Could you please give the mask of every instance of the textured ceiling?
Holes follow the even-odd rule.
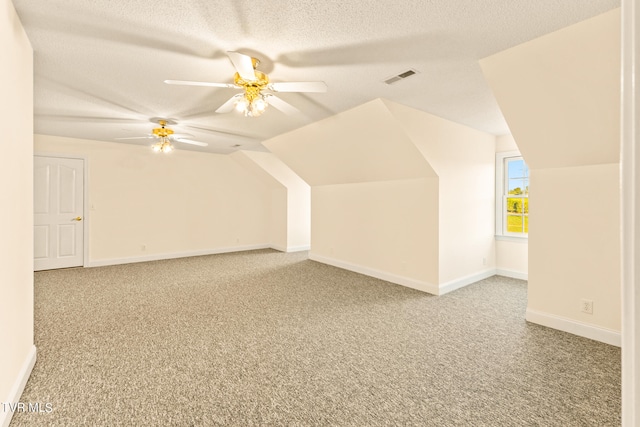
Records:
[[[619,6],[620,0],[407,0],[400,2],[385,0],[264,0],[89,0],[12,0],[35,50],[35,132],[44,134],[126,143],[150,144],[148,140],[115,140],[122,137],[145,136],[154,127],[149,118],[166,117],[177,120],[174,130],[210,144],[206,149],[182,144],[178,148],[224,153],[239,149],[264,150],[260,141],[381,97],[498,135],[509,131],[479,67],[478,59]],[[328,93],[282,93],[278,96],[304,112],[290,117],[270,107],[262,117],[247,118],[238,113],[220,114],[213,112],[237,91],[230,89],[164,85],[164,79],[191,80],[230,83],[235,72],[226,51],[239,51],[261,59],[259,70],[268,73],[272,82],[325,80],[329,88]],[[419,73],[389,86],[382,81],[410,68]]]

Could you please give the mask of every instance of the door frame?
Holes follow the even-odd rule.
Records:
[[[638,113],[640,85],[635,79],[639,72],[640,60],[640,46],[637,42],[637,37],[640,32],[640,8],[636,0],[621,0],[622,27],[621,34],[622,41],[621,130],[621,219],[622,241],[621,247],[622,261],[621,273],[622,277],[622,293],[621,297],[622,319],[622,426],[627,427],[637,426],[640,421],[640,269],[638,262],[640,251],[640,199],[637,195],[637,190],[640,186],[640,153],[637,148],[640,140],[640,121]]]
[[[89,238],[88,233],[89,229],[88,224],[90,220],[89,199],[89,183],[88,176],[89,160],[88,156],[80,154],[69,154],[57,152],[39,151],[34,151],[33,156],[74,159],[81,160],[83,161],[83,239],[83,268],[87,267],[89,263]]]

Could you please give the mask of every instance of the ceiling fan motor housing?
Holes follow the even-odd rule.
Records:
[[[234,83],[238,86],[243,87],[245,92],[245,96],[249,102],[250,102],[257,98],[262,90],[268,86],[269,80],[267,75],[259,71],[255,70],[255,80],[246,80],[241,77],[239,73],[235,73],[234,78]]]
[[[160,128],[156,128],[152,131],[154,135],[161,138],[165,138],[174,133],[175,132],[171,129],[165,128],[165,126],[167,122],[163,120],[160,120],[159,123],[161,126]]]

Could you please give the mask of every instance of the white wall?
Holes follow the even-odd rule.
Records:
[[[378,99],[339,114],[271,139],[262,143],[311,186],[311,259],[342,267],[434,293],[438,293],[437,210],[437,176],[382,100]]]
[[[310,250],[311,228],[311,189],[305,182],[303,186],[296,187],[295,191],[288,190],[287,228],[288,226],[287,251],[306,250]]]
[[[287,216],[288,202],[288,190],[286,186],[261,167],[249,156],[247,151],[239,150],[229,155],[229,157],[255,176],[266,188],[270,195],[270,212],[268,220],[268,240],[271,247],[278,250],[287,251],[288,231],[288,220]]]
[[[520,240],[496,240],[495,246],[496,254],[496,268],[497,274],[524,279],[528,279],[528,239],[522,239]],[[520,151],[515,140],[511,134],[507,134],[496,137],[496,153],[511,151]]]
[[[312,187],[312,229],[310,258],[347,268],[432,293],[438,294],[438,180],[435,176],[421,179],[385,181]]]
[[[495,136],[395,103],[386,101],[384,102],[439,177],[439,222],[438,226],[439,246],[439,268],[438,283],[442,289],[464,278],[485,274],[490,275],[495,267],[494,227],[495,201],[494,183],[495,171]]]
[[[309,250],[310,244],[310,186],[284,163],[272,153],[249,151],[237,151],[230,156],[248,169],[254,172],[262,182],[270,183],[272,190],[272,216],[271,243],[274,248],[285,251]]]
[[[480,63],[530,171],[529,290],[528,320],[620,346],[620,212],[619,201],[620,79],[620,13],[619,8],[484,59]],[[581,312],[581,299],[593,300],[593,315]]]
[[[495,137],[408,107],[379,99],[264,142],[266,146],[312,186],[311,258],[437,294],[493,274],[495,263],[493,227],[494,219],[494,171]]]
[[[0,140],[0,145],[4,161],[0,173],[2,208],[0,212],[0,221],[3,225],[0,242],[0,402],[13,402],[18,399],[35,360],[35,350],[33,338],[33,145],[33,70],[32,49],[11,2],[7,0],[1,0],[0,5],[0,45],[3,56],[2,72],[0,76],[0,116],[3,120],[3,136]],[[8,424],[12,414],[0,409],[0,426]]]
[[[511,134],[501,135],[496,137],[495,145],[495,149],[496,153],[500,152],[511,151],[520,151],[515,140]]]
[[[269,246],[271,195],[270,188],[227,155],[207,154],[178,150],[166,155],[152,152],[148,147],[41,135],[35,135],[35,152],[75,154],[86,156],[88,161],[89,211],[84,213],[89,223],[89,265],[95,265],[201,254]]]
[[[569,317],[583,323],[591,323],[610,330],[619,331],[621,327],[620,306],[621,289],[620,284],[620,253],[619,186],[619,163],[612,164],[565,168],[538,169],[532,171],[532,188],[530,196],[531,211],[536,213],[530,224],[530,254],[532,258],[532,266],[529,276],[528,309]],[[580,312],[580,302],[582,298],[594,301],[593,315]]]
[[[286,252],[288,248],[289,233],[288,232],[288,218],[287,214],[288,206],[288,192],[286,188],[273,188],[270,190],[271,194],[271,201],[269,238],[270,246],[275,249]]]
[[[495,244],[496,256],[496,274],[508,277],[512,277],[524,280],[528,280],[528,239],[524,239],[520,241],[502,240],[496,240]]]

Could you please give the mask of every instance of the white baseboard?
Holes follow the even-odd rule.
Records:
[[[310,253],[309,259],[369,276],[436,295],[443,295],[481,280],[494,276],[496,273],[496,269],[489,269],[438,285],[370,268],[316,254]]]
[[[439,290],[437,285],[432,284],[403,276],[397,275],[363,266],[311,253],[309,255],[309,259],[322,263],[369,276],[418,290],[432,294],[437,295]]]
[[[523,280],[528,280],[528,273],[520,272],[512,270],[504,269],[496,269],[495,274],[500,276],[518,279]]]
[[[298,246],[288,246],[286,247],[278,245],[270,245],[270,248],[283,252],[289,253],[293,252],[306,251],[310,249],[310,245]]]
[[[10,391],[9,396],[2,402],[14,404],[19,402],[25,387],[36,361],[36,348],[33,344],[28,354]],[[0,427],[8,427],[11,421],[13,414],[10,410],[6,411],[0,408]]]
[[[559,330],[583,337],[615,346],[621,347],[621,333],[617,331],[608,329],[559,316],[548,313],[538,311],[527,308],[526,313],[526,320],[533,323]]]
[[[466,286],[493,276],[497,273],[495,269],[488,269],[478,273],[472,274],[461,278],[455,279],[445,283],[439,285],[439,290],[438,295],[443,295]]]
[[[295,252],[306,251],[310,250],[310,245],[302,245],[298,246],[289,246],[286,250],[286,252]]]
[[[91,261],[86,264],[85,267],[94,267],[124,264],[153,261],[197,256],[210,255],[225,253],[271,248],[273,246],[266,244],[260,244],[258,245],[249,245],[229,247],[225,247],[207,250],[191,251],[175,253],[166,253],[132,257],[107,259]]]

